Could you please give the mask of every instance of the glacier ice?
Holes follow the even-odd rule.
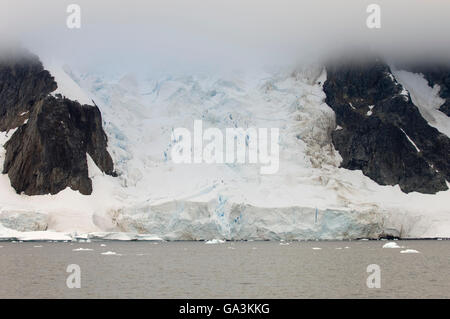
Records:
[[[78,73],[72,70],[52,66],[63,94],[84,101],[93,99],[101,111],[109,143],[107,148],[113,159],[119,176],[115,178],[104,175],[88,156],[89,175],[93,181],[93,195],[85,196],[67,189],[56,195],[30,197],[15,193],[6,175],[0,175],[0,239],[22,240],[28,238],[54,239],[82,241],[95,240],[251,240],[280,240],[376,238],[388,235],[398,237],[450,237],[450,191],[430,195],[417,193],[405,194],[396,186],[380,186],[359,172],[340,168],[341,157],[332,145],[331,134],[336,128],[334,112],[324,103],[325,95],[322,89],[327,74],[321,68],[315,67],[300,69],[294,72],[262,72],[212,75],[208,74],[152,76],[128,75],[116,77],[90,73]],[[178,127],[193,128],[194,119],[202,120],[205,128],[250,127],[278,127],[280,131],[280,166],[278,174],[263,176],[256,165],[222,164],[174,164],[171,159],[171,132]],[[0,144],[4,144],[12,132],[0,134]],[[0,146],[0,165],[4,159],[4,150]],[[415,87],[409,86],[410,94]]]

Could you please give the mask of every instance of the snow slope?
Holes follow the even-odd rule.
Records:
[[[423,75],[393,68],[392,69],[394,74],[398,82],[402,84],[403,87],[407,89],[411,96],[412,101],[418,108],[422,116],[430,125],[434,127],[442,133],[450,137],[450,126],[448,116],[439,110],[440,107],[445,101],[439,96],[440,86],[436,84],[432,89]]]
[[[55,76],[62,94],[86,104],[92,99],[100,107],[109,141],[109,146],[119,177],[115,178],[102,174],[89,157],[88,161],[94,192],[89,197],[67,189],[56,196],[29,196],[15,194],[6,175],[0,175],[0,223],[16,230],[27,231],[45,229],[58,232],[102,238],[109,233],[123,232],[125,238],[137,239],[135,234],[146,234],[143,238],[199,240],[226,239],[345,239],[377,236],[382,233],[412,237],[450,237],[450,191],[430,195],[415,193],[405,194],[396,186],[380,186],[359,172],[339,168],[340,157],[331,144],[331,133],[336,127],[334,113],[324,102],[322,86],[327,76],[320,68],[312,67],[291,72],[237,72],[226,74],[167,75],[155,77],[130,74],[114,77],[97,74],[77,74],[69,69],[50,66],[50,72]],[[280,128],[280,169],[275,175],[260,175],[259,164],[174,164],[171,160],[171,131],[182,126],[192,131],[194,120],[203,120],[203,126],[222,129],[234,127]],[[413,98],[414,86],[407,87]],[[442,123],[443,129],[448,129],[448,123]],[[1,144],[7,140],[3,134]]]

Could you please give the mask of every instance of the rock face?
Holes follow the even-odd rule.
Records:
[[[28,117],[28,112],[32,110],[33,106],[36,102],[56,89],[57,85],[50,73],[44,69],[37,56],[31,54],[24,51],[12,52],[0,57],[0,131],[4,131],[15,128],[22,124]]]
[[[409,95],[394,78],[389,67],[378,59],[374,58],[369,61],[355,61],[327,65],[327,80],[324,85],[326,96],[326,103],[335,111],[338,129],[332,133],[333,144],[343,158],[342,167],[354,170],[361,170],[367,176],[382,185],[399,185],[404,192],[434,193],[447,189],[446,180],[450,180],[450,139],[431,126],[424,120],[416,106],[412,103]]]
[[[50,74],[44,70],[37,56],[28,55],[25,59],[3,61],[0,71],[0,103],[4,115],[0,118],[1,130],[11,129],[19,126],[11,138],[4,146],[6,150],[6,156],[2,173],[8,174],[12,185],[17,192],[29,195],[55,194],[68,187],[87,195],[92,194],[92,182],[88,176],[87,153],[91,156],[97,166],[106,174],[114,175],[114,169],[112,160],[107,150],[107,138],[102,127],[102,119],[99,109],[95,106],[81,105],[77,102],[61,97],[56,98],[48,94],[56,88],[56,84]]]

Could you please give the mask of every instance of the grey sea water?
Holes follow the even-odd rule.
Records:
[[[351,241],[347,242],[293,242],[288,245],[275,242],[241,242],[210,245],[199,242],[103,242],[81,243],[20,243],[0,242],[0,298],[450,298],[450,241],[396,241],[403,249],[391,249],[381,248],[386,241]],[[71,264],[79,265],[81,272],[81,288],[68,289],[66,282],[68,275],[67,266]],[[372,264],[379,265],[381,272],[381,288],[368,288],[366,282],[369,275],[366,268]],[[416,250],[421,253],[407,254],[399,252],[407,248]],[[102,255],[109,251],[117,255]],[[92,250],[74,251],[79,248]]]

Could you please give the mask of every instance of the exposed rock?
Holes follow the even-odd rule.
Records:
[[[85,105],[66,99],[57,99],[53,97],[48,97],[37,102],[27,124],[20,127],[6,144],[6,156],[3,173],[9,174],[12,186],[19,192],[23,192],[28,195],[34,195],[51,193],[55,194],[69,186],[74,190],[78,190],[83,194],[92,194],[92,183],[88,176],[87,158],[86,153],[90,155],[99,168],[108,174],[113,174],[113,165],[112,160],[106,149],[107,140],[101,126],[101,115],[97,107]]]
[[[342,129],[334,131],[332,135],[333,143],[343,158],[342,167],[354,170],[361,170],[367,176],[382,185],[399,185],[404,192],[418,191],[424,193],[434,193],[447,189],[446,180],[450,180],[450,139],[432,127],[424,120],[416,106],[412,103],[408,93],[395,80],[389,67],[377,58],[370,61],[356,61],[327,65],[328,78],[323,88],[327,96],[326,103],[336,112],[336,122]]]
[[[56,89],[57,85],[50,73],[44,69],[37,56],[22,50],[17,52],[11,52],[6,54],[0,55],[0,131],[4,131],[15,128],[22,124],[28,118],[28,114],[36,102]]]
[[[113,162],[107,150],[107,138],[102,127],[102,119],[99,109],[95,106],[83,105],[65,98],[49,96],[49,93],[56,89],[56,84],[48,72],[44,70],[37,56],[28,55],[17,60],[9,58],[3,60],[0,70],[0,106],[3,114],[0,118],[1,127],[2,131],[20,126],[4,146],[6,151],[3,173],[8,175],[12,185],[17,192],[29,195],[55,194],[69,187],[86,195],[92,194],[92,182],[88,176],[87,153],[91,156],[96,165],[106,174],[114,175]],[[28,121],[24,124],[24,115]]]

